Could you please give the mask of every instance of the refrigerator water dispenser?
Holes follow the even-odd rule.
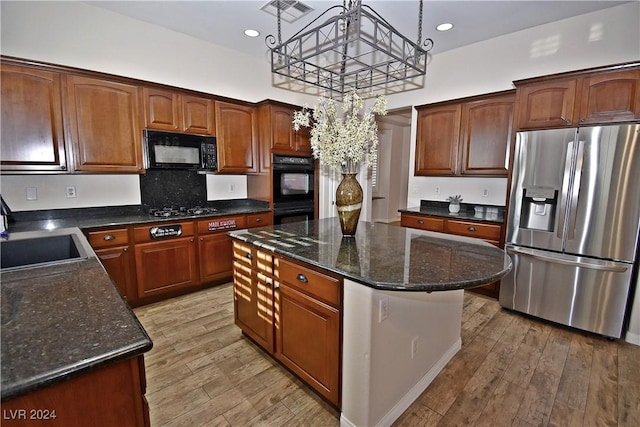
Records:
[[[558,190],[545,188],[525,188],[523,191],[522,206],[520,218],[520,227],[522,228],[553,232],[554,228],[558,198]]]

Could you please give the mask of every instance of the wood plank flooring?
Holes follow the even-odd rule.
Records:
[[[622,341],[612,342],[605,339],[543,322],[503,310],[496,301],[465,292],[462,332],[462,348],[429,387],[396,422],[393,426],[640,426],[640,348]],[[296,378],[241,335],[240,331],[233,323],[233,298],[231,284],[214,288],[135,309],[137,315],[154,342],[154,349],[146,355],[147,391],[152,427],[242,426],[339,426],[339,413],[307,388]]]

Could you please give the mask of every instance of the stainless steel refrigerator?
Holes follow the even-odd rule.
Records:
[[[506,238],[506,250],[513,260],[513,269],[501,282],[499,302],[504,307],[563,324],[611,337],[621,337],[633,271],[636,264],[640,223],[640,125],[617,125],[534,131],[518,133],[515,147]]]

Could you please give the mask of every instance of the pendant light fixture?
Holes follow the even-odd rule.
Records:
[[[418,39],[414,42],[404,36],[369,6],[363,5],[361,0],[350,0],[329,8],[309,24],[285,41],[281,41],[281,6],[287,0],[277,0],[277,37],[269,34],[265,41],[270,49],[272,73],[318,87],[333,95],[373,88],[382,89],[386,93],[393,93],[420,87],[420,83],[412,79],[426,74],[427,54],[434,44],[431,39],[422,40],[423,1],[419,0],[418,27]]]

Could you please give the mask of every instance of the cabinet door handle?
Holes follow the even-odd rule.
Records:
[[[468,229],[468,231],[476,231],[476,228],[474,226],[470,226],[466,229]]]
[[[246,255],[245,255],[247,259],[251,260],[253,259],[253,255],[250,253],[246,253]]]
[[[416,221],[419,223],[417,224],[424,224],[424,222],[425,221],[421,220]]]
[[[108,234],[103,237],[103,240],[108,241],[114,240],[116,236]]]
[[[560,119],[564,121],[565,124],[571,124],[571,121],[563,116],[561,116]]]
[[[190,242],[194,242],[194,238],[192,238],[191,237]]]
[[[202,237],[200,237],[200,241],[203,241],[205,239]]]
[[[308,279],[304,274],[300,273],[296,276],[297,280],[298,280],[303,283],[308,283]]]
[[[259,222],[258,223],[262,221],[262,218],[257,218],[256,217],[255,222]]]
[[[123,250],[123,252],[127,252],[128,250],[129,249],[125,247]]]

